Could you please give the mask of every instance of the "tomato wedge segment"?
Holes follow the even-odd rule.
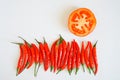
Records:
[[[86,8],[80,8],[76,10],[71,13],[68,20],[68,27],[70,31],[74,34],[78,36],[83,37],[87,35],[93,31],[96,25],[96,19],[92,11]]]

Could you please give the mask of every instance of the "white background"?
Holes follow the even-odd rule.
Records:
[[[0,80],[119,80],[120,78],[120,61],[119,63],[120,57],[120,31],[119,33],[120,27],[120,1],[118,0],[0,0]],[[99,66],[99,70],[96,76],[95,77],[92,73],[91,76],[87,71],[84,73],[81,68],[76,76],[73,72],[71,76],[70,77],[66,70],[63,71],[57,75],[49,71],[45,72],[44,73],[43,66],[40,69],[37,77],[33,77],[33,72],[34,66],[32,66],[29,70],[25,70],[23,73],[16,77],[16,69],[17,61],[19,57],[19,50],[18,46],[10,43],[11,42],[21,42],[23,41],[17,37],[21,36],[30,42],[34,42],[35,44],[35,38],[36,38],[41,41],[43,41],[42,37],[45,37],[50,46],[52,42],[59,37],[59,33],[63,36],[66,41],[70,41],[74,39],[80,43],[83,40],[87,41],[88,40],[92,41],[94,43],[97,39],[98,41],[97,47],[97,51]],[[67,22],[69,14],[74,10],[81,7],[85,7],[90,9],[91,10],[92,10],[95,15],[97,20],[97,24],[95,30],[89,35],[85,37],[78,37],[70,33],[67,26]]]

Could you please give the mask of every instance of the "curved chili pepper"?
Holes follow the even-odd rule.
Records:
[[[62,49],[62,44],[60,44],[58,48],[58,56],[57,65],[57,69],[60,69],[60,66],[62,55],[63,52],[62,51],[63,47]]]
[[[28,58],[29,57],[26,46],[24,45],[20,48],[22,49],[23,57],[23,64],[18,73],[19,74],[24,70],[27,64]]]
[[[26,67],[28,69],[32,66],[33,62],[32,53],[31,52],[30,45],[29,47],[26,43],[26,47],[28,52],[29,58],[28,56],[28,61]]]
[[[94,74],[95,74],[95,76],[98,71],[98,66],[97,55],[96,48],[97,40],[96,42],[93,46],[93,57],[95,65],[95,69]]]
[[[75,40],[72,41],[73,47],[72,60],[71,71],[71,73],[73,69],[74,69],[76,65],[76,49],[75,44]]]
[[[50,57],[50,70],[51,72],[54,68],[54,56],[55,50],[55,46],[58,40],[57,40],[52,44],[51,49],[51,50],[50,54],[51,52]]]
[[[20,75],[20,69],[22,68],[23,64],[23,50],[22,49],[23,45],[19,45],[20,50],[20,54],[17,65],[17,68],[16,77],[19,73]]]
[[[44,65],[44,70],[46,70],[46,60],[45,62],[46,56],[44,46],[42,42],[40,42],[36,39],[34,39],[38,42],[39,46],[39,49],[41,53]]]
[[[84,56],[85,52],[84,54],[85,51],[84,46],[84,42],[82,40],[81,52],[80,58],[82,67],[84,72],[85,72],[84,63],[85,65]]]
[[[80,48],[77,42],[75,40],[75,45],[77,53],[76,51],[76,70],[75,74],[77,74],[78,71],[81,63],[80,58]]]
[[[72,60],[73,48],[73,44],[71,44],[71,45],[68,58],[67,67],[69,74],[70,76],[71,74],[71,72]]]
[[[55,45],[57,41],[56,41],[52,44],[51,48],[50,61],[51,63],[50,64],[51,66],[50,71],[52,71],[54,67],[54,51]]]
[[[40,42],[36,39],[35,38],[36,41],[39,45],[39,50],[38,48],[39,52],[39,64],[42,64],[43,62],[43,58],[41,48],[42,43]]]
[[[90,45],[88,46],[90,46],[89,59],[90,67],[94,74],[95,63],[94,65],[93,55],[93,51],[92,53],[93,48],[92,44],[89,40]]]
[[[66,65],[67,67],[68,58],[70,51],[69,53],[70,47],[70,43],[68,41],[67,45],[65,59],[64,57],[63,63],[60,68],[56,74],[58,74],[61,70],[65,69]]]
[[[66,42],[63,38],[62,45],[62,54],[60,62],[60,68],[62,66],[64,62],[63,62],[66,54],[66,50],[67,46]]]
[[[89,71],[89,73],[91,73],[90,69],[89,58],[89,50],[88,52],[89,48],[89,41],[85,49],[85,51],[84,57],[85,63],[87,67],[87,68]]]
[[[44,43],[43,46],[44,44],[45,56],[46,54],[45,61],[45,71],[47,71],[49,67],[50,62],[50,58],[49,54],[50,56],[50,52],[47,42],[45,41],[45,37],[44,39]]]
[[[33,47],[35,56],[35,65],[34,72],[34,76],[37,76],[38,69],[37,68],[37,64],[39,66],[39,51],[38,47],[34,44],[32,42],[31,47]],[[38,68],[39,68],[40,67],[38,67]]]
[[[23,40],[27,49],[29,57],[28,56],[28,61],[26,67],[28,69],[32,66],[34,59],[33,61],[32,54],[30,48],[31,46],[25,39],[20,36],[18,36],[19,38]]]
[[[55,47],[54,60],[54,72],[55,72],[57,68],[57,64],[58,52],[58,44],[56,44]]]
[[[61,38],[61,35],[60,37],[55,45],[55,49],[54,58],[54,72],[55,72],[57,68],[57,62],[58,64],[57,60],[58,61],[57,57],[58,59],[58,49],[60,44],[62,44],[63,38]]]

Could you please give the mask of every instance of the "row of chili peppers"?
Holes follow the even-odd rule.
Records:
[[[98,64],[97,59],[96,48],[97,40],[96,42],[93,46],[90,41],[87,41],[87,43],[85,47],[85,43],[83,40],[81,44],[79,44],[74,40],[73,40],[70,42],[66,42],[60,34],[60,38],[59,38],[52,44],[51,49],[49,46],[45,39],[45,37],[43,43],[35,39],[39,46],[35,45],[37,44],[31,43],[31,44],[26,41],[26,40],[19,36],[24,42],[25,43],[19,43],[13,42],[14,44],[18,44],[20,49],[20,54],[17,65],[17,70],[16,75],[18,75],[22,72],[27,68],[28,70],[34,63],[35,65],[34,72],[34,76],[37,76],[38,71],[41,64],[45,65],[44,66],[44,70],[47,71],[49,68],[50,66],[50,71],[56,72],[57,70],[57,74],[61,71],[67,68],[68,71],[71,76],[71,74],[73,69],[76,69],[75,73],[76,75],[81,65],[83,69],[84,72],[85,70],[85,66],[84,66],[85,64],[90,74],[92,70],[92,72],[96,75],[96,74],[98,70]]]

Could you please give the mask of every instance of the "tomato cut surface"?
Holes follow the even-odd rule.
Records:
[[[86,8],[80,8],[76,10],[71,13],[68,20],[68,26],[70,31],[74,34],[78,36],[79,36],[83,37],[87,35],[93,31],[96,25],[96,19],[93,13],[93,12]]]

